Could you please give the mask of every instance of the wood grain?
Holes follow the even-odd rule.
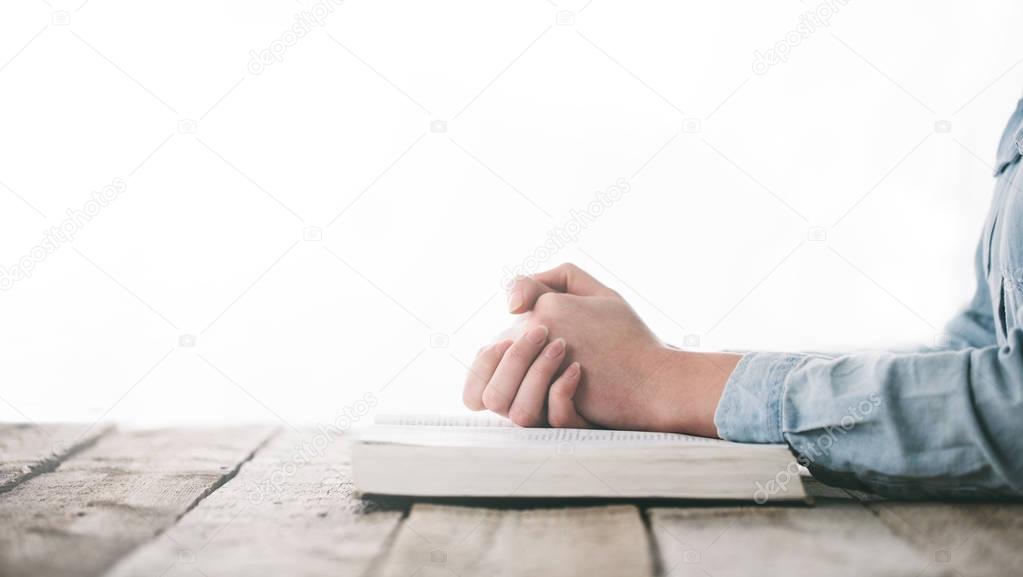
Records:
[[[416,504],[400,530],[393,546],[377,574],[382,577],[481,576],[553,576],[558,575],[588,577],[653,575],[653,564],[645,528],[637,507],[624,505],[584,508],[530,509],[521,510]]]
[[[241,463],[267,439],[273,430],[266,427],[135,431],[110,434],[65,461],[56,469],[23,482],[0,496],[0,574],[9,577],[91,576],[100,574],[124,555],[176,522],[178,517],[233,475]]]
[[[323,437],[318,434],[288,434],[278,437],[241,468],[239,474],[182,518],[179,523],[117,564],[109,573],[110,577],[156,576],[220,577],[262,575],[316,576],[362,575],[385,548],[404,514],[404,509],[392,510],[381,509],[376,503],[363,501],[352,494],[349,468],[350,440],[344,436]]]
[[[815,507],[689,505],[650,508],[644,516],[631,504],[596,507],[492,508],[417,503],[403,523],[405,501],[365,501],[351,493],[348,437],[314,432],[276,435],[267,427],[110,432],[69,425],[0,425],[0,493],[0,576],[215,577],[260,574],[402,577],[501,575],[649,575],[714,577],[803,574],[985,577],[1018,574],[1023,564],[1023,503],[912,503],[877,500],[807,481],[807,491],[818,500]]]
[[[970,577],[1017,575],[1023,572],[1023,503],[920,503],[876,501],[866,505],[876,512],[882,521],[917,547],[929,562],[924,575],[934,575],[951,571]]]
[[[8,491],[18,484],[37,475],[54,470],[63,459],[76,452],[92,445],[100,437],[112,430],[109,425],[95,426],[84,424],[48,424],[0,423],[0,494]]]
[[[860,503],[854,501],[826,500],[813,507],[719,507],[664,509],[660,508],[648,511],[651,531],[655,538],[663,574],[672,577],[725,577],[741,575],[884,575],[917,577],[927,568],[929,559],[894,533]]]

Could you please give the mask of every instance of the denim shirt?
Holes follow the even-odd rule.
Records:
[[[1023,495],[1023,240],[1023,195],[1019,161],[1023,150],[1023,101],[1019,102],[1004,132],[997,151],[994,197],[975,256],[976,292],[968,306],[948,324],[940,347],[909,353],[864,352],[839,356],[759,352],[744,355],[727,383],[714,418],[721,438],[740,442],[787,443],[802,463],[824,482],[901,498],[951,497],[974,498]]]

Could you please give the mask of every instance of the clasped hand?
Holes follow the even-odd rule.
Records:
[[[500,340],[479,350],[467,375],[463,393],[464,404],[474,410],[487,409],[507,417],[520,426],[544,426],[582,428],[603,427],[621,429],[680,432],[717,437],[713,416],[724,385],[741,356],[727,353],[689,353],[664,344],[652,332],[620,295],[576,266],[565,264],[529,277],[518,277],[508,291],[509,312],[520,317],[521,330],[516,338]]]

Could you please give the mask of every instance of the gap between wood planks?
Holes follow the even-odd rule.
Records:
[[[664,505],[638,506],[641,525],[633,527],[647,539],[645,546],[655,575],[672,574],[678,552],[691,547],[699,550],[702,536],[712,546],[720,529],[730,530],[730,540],[724,540],[702,561],[712,568],[715,562],[726,568],[741,562],[744,554],[759,557],[747,548],[758,542],[749,535],[755,531],[780,543],[791,543],[794,537],[812,545],[831,527],[853,529],[850,547],[859,544],[903,561],[884,566],[901,571],[911,567],[918,574],[920,567],[940,570],[956,565],[970,575],[1000,575],[1022,558],[1015,537],[1023,527],[1023,508],[994,504],[906,503],[878,501],[871,496],[808,482],[808,491],[827,503],[847,502],[845,506],[825,510],[779,508],[758,511],[758,515],[773,513],[773,518],[750,517],[738,506],[717,514],[701,510],[715,507],[711,504],[690,504],[680,508]],[[217,501],[225,498],[221,489],[239,494],[249,468],[263,459],[277,459],[270,449],[286,440],[281,428],[269,429],[222,463],[224,468],[208,478],[208,484],[166,517],[166,526],[138,533],[140,540],[122,559],[151,544],[166,532],[179,530],[189,514],[211,508],[205,500],[218,493]],[[12,445],[14,456],[4,482],[13,488],[33,477],[62,470],[72,456],[93,445],[99,438],[78,442],[52,443],[48,435],[36,433],[35,444],[39,457],[26,458],[25,444]],[[393,545],[412,513],[406,507],[393,525],[381,527],[364,573],[360,567],[360,574],[378,575],[398,557]],[[793,552],[765,546],[756,563],[771,562],[782,568]],[[772,519],[796,523],[790,533],[779,532]],[[744,519],[763,521],[752,527],[742,524]],[[804,551],[798,558],[805,563],[814,559]],[[681,570],[700,569],[700,565],[680,565]],[[201,524],[192,523],[188,530],[201,532]],[[851,509],[867,508],[866,518]],[[830,549],[835,554],[848,552],[837,546]],[[682,549],[674,546],[679,537],[685,542]],[[720,549],[730,544],[734,555]],[[873,532],[861,530],[861,526],[881,530]],[[632,551],[638,551],[640,544],[635,542]],[[69,440],[78,435],[65,432]],[[60,452],[50,449],[61,445]]]
[[[111,423],[93,431],[94,427],[90,426],[78,436],[66,450],[61,452],[55,451],[48,455],[40,457],[38,461],[25,465],[25,472],[13,475],[10,479],[0,483],[0,495],[8,492],[23,483],[40,475],[54,471],[66,460],[91,447],[102,438],[116,429]],[[53,438],[45,432],[45,428],[37,425],[29,425],[50,436],[52,448]]]
[[[183,517],[200,505],[203,501],[238,475],[244,465],[252,460],[256,455],[260,451],[281,434],[282,428],[278,427],[274,429],[257,445],[231,468],[199,495],[180,513],[176,516],[173,522],[154,532],[151,538],[138,544],[119,558],[118,562],[128,557],[133,553],[149,544],[177,525]],[[115,564],[102,573],[106,575]]]
[[[639,509],[644,528],[652,562],[652,575],[659,576],[665,575],[665,569],[661,555],[660,548],[656,536],[653,532],[652,527],[653,522],[649,514],[648,507],[642,505]]]
[[[231,480],[237,475],[245,464],[251,461],[259,451],[263,449],[273,440],[281,434],[282,429],[278,427],[272,431],[269,435],[231,469],[193,500],[191,504],[175,518],[174,522],[162,529],[156,532],[154,539],[176,525],[186,515],[198,506],[204,500]],[[139,547],[146,545],[143,542]]]
[[[226,484],[273,439],[279,435],[280,428],[263,427],[234,431],[226,444],[212,443],[195,458],[182,457],[174,461],[201,437],[173,446],[173,434],[139,431],[110,433],[112,426],[98,430],[94,437],[86,438],[81,425],[0,425],[0,450],[3,454],[0,476],[7,490],[2,494],[3,518],[12,522],[0,534],[4,535],[0,552],[0,573],[69,575],[78,572],[100,575],[121,558],[150,543]],[[84,532],[70,530],[74,520],[85,516],[85,509],[94,506],[101,512],[116,517],[106,522],[134,522],[133,515],[144,515],[146,520],[124,535],[114,528],[103,529],[87,523]],[[46,539],[52,545],[62,539],[91,552],[90,539],[100,546],[86,563],[73,564],[47,553]],[[153,455],[144,455],[147,439],[155,433],[172,459],[169,468],[159,466],[149,473],[137,466],[136,456],[144,462],[152,461]],[[132,484],[134,478],[150,485],[141,494],[157,501],[130,503],[124,499],[137,497]],[[47,490],[58,491],[55,502],[45,506],[40,500]],[[28,499],[29,511],[17,505],[19,499]],[[118,475],[115,470],[123,460],[126,475]],[[107,488],[102,479],[111,474],[111,486]],[[157,502],[168,491],[165,506]],[[79,494],[75,484],[82,485],[83,493]],[[104,490],[117,497],[105,497]],[[56,525],[44,527],[51,519]]]

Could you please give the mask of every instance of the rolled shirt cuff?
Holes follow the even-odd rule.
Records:
[[[757,352],[744,355],[727,381],[714,418],[719,436],[724,439],[737,442],[760,443],[784,443],[782,424],[782,401],[787,376],[806,355],[789,353],[769,353]]]

